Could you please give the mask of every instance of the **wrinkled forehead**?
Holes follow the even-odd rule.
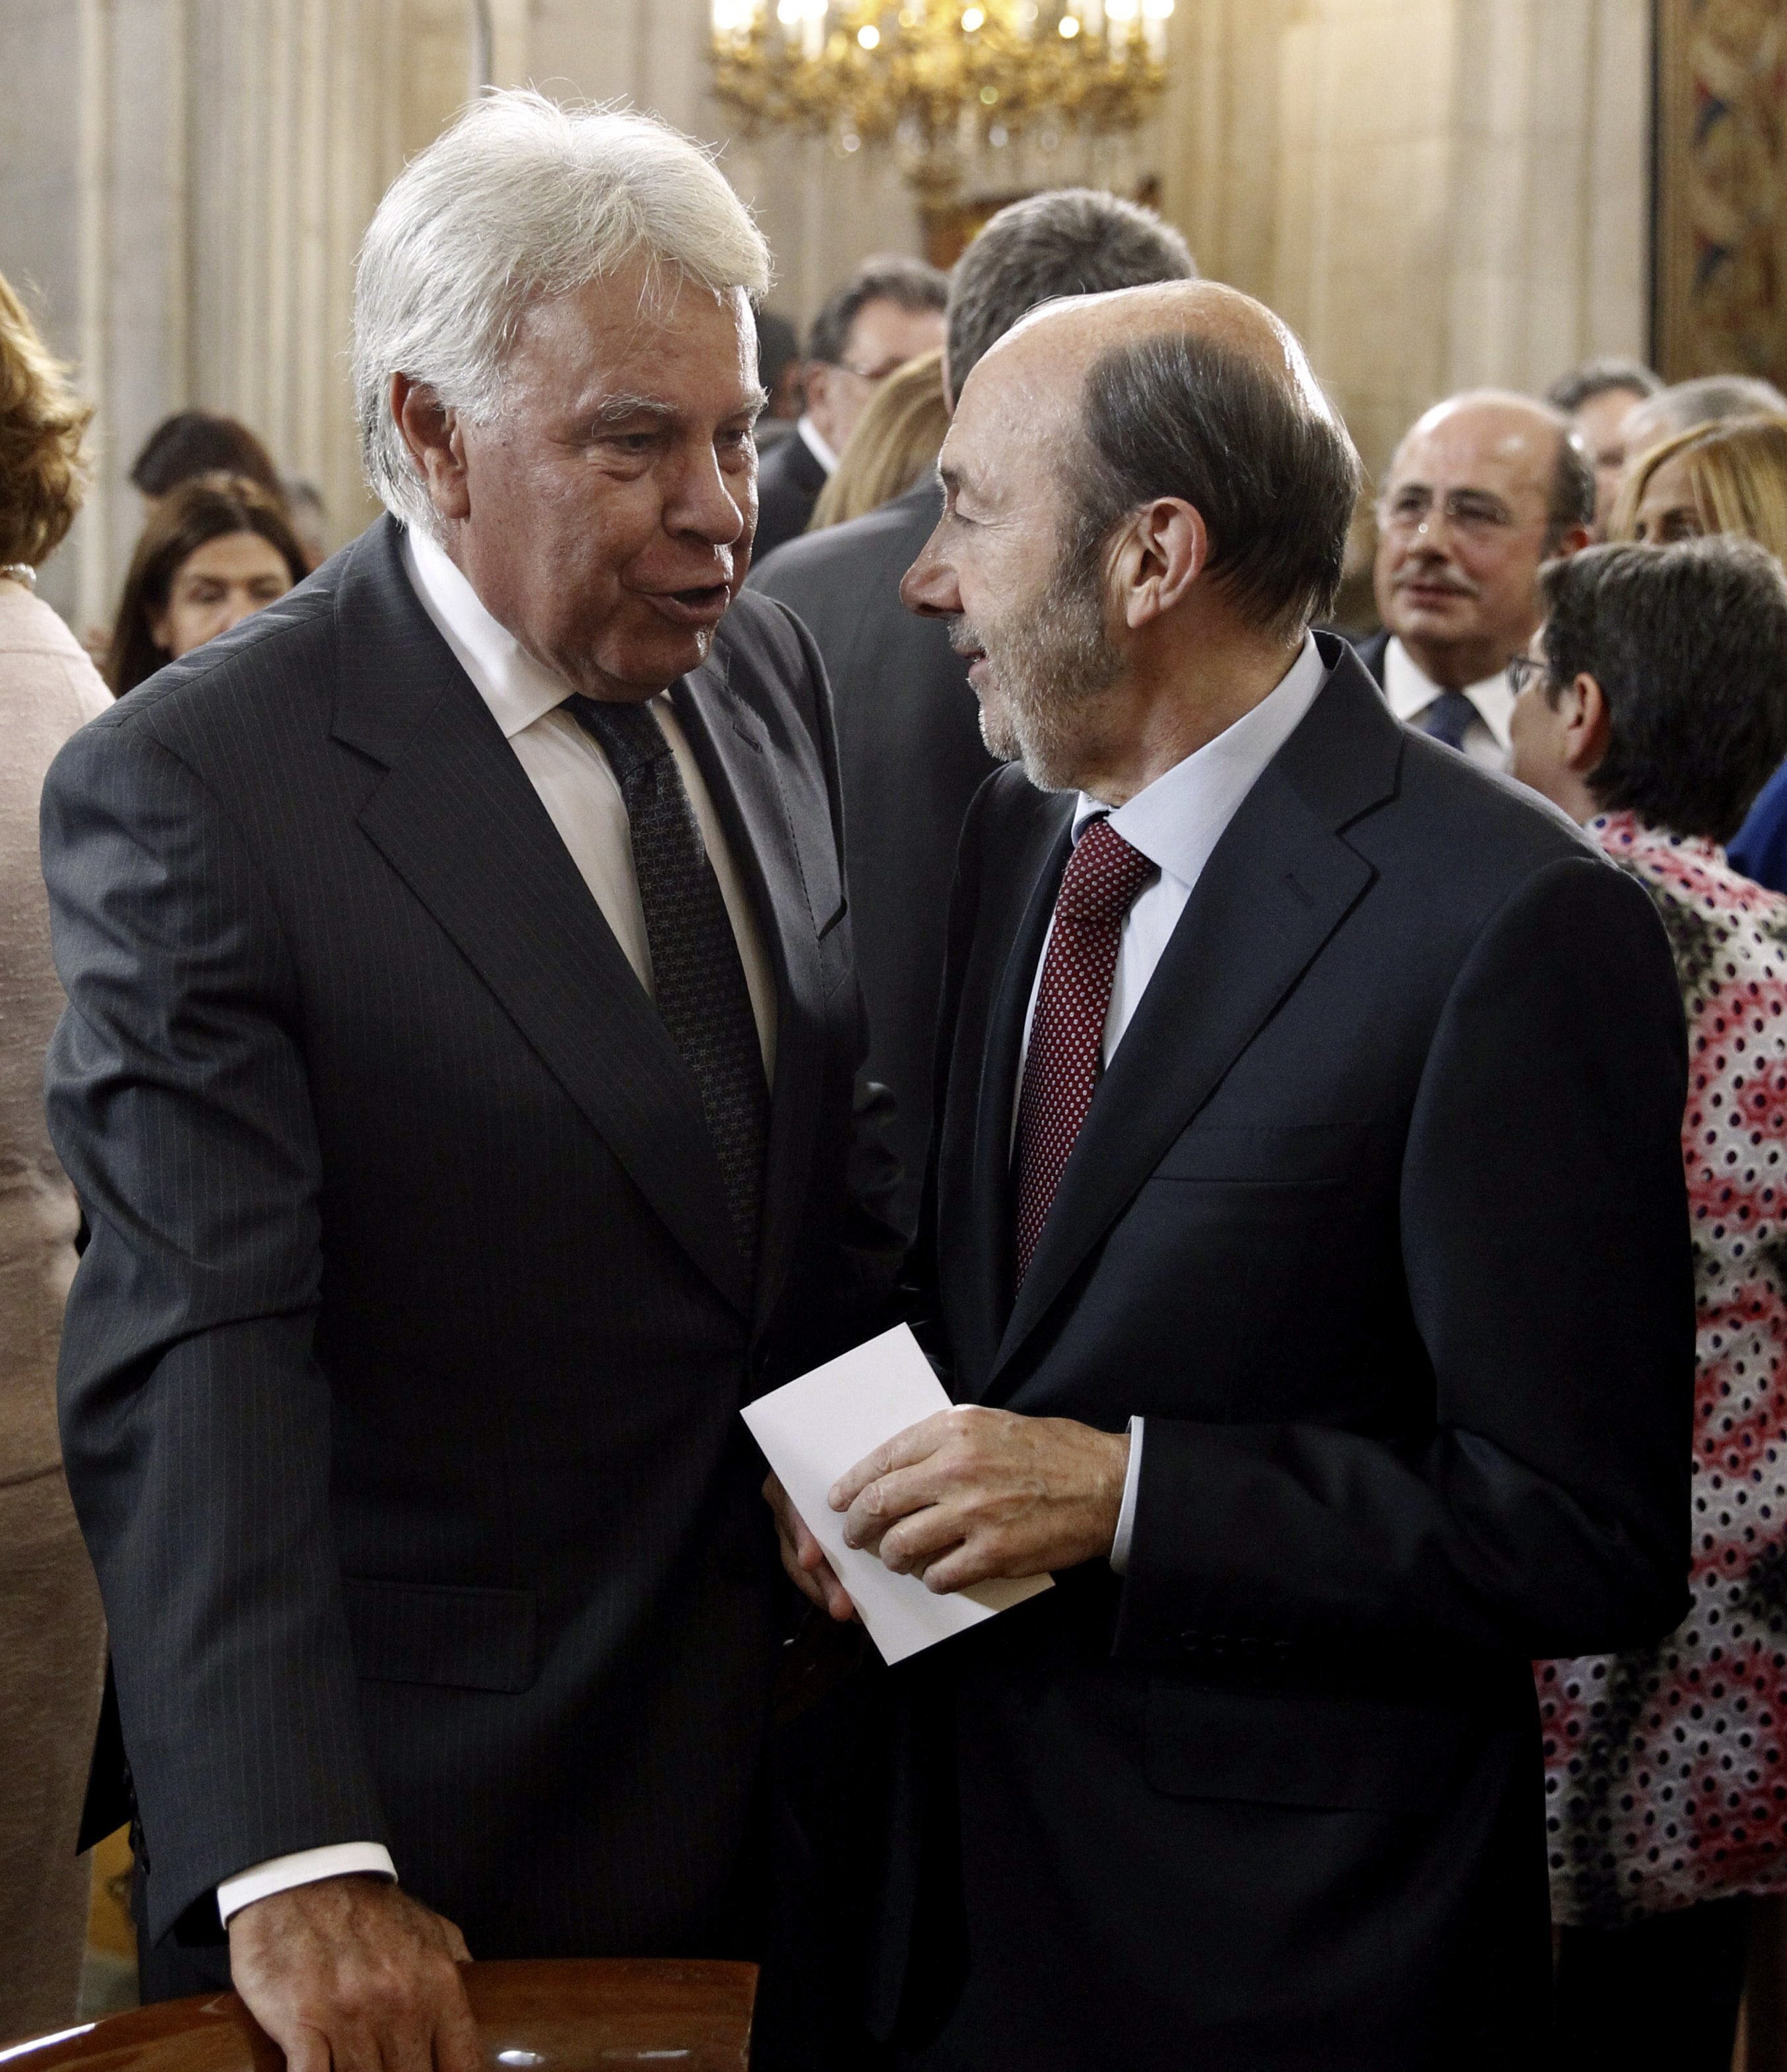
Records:
[[[1397,451],[1386,482],[1386,491],[1419,486],[1440,493],[1474,487],[1501,495],[1528,492],[1543,495],[1557,454],[1559,432],[1548,421],[1507,409],[1486,409],[1451,413],[1417,423]]]
[[[980,361],[965,384],[939,456],[939,467],[946,481],[955,479],[984,491],[996,489],[1019,495],[1054,478],[1057,463],[1070,442],[1079,435],[1080,408],[1087,360],[1040,335],[1036,339],[1017,339]]]
[[[748,300],[741,289],[716,293],[672,269],[639,265],[527,305],[518,322],[507,370],[511,386],[566,399],[665,384],[755,383],[756,341]]]

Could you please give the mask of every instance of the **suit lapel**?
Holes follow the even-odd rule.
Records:
[[[729,849],[746,882],[777,983],[777,1042],[757,1283],[756,1314],[759,1325],[770,1315],[789,1273],[812,1167],[821,1108],[824,997],[819,933],[836,916],[811,912],[807,889],[818,874],[803,871],[801,844],[763,729],[745,699],[729,694],[725,660],[719,656],[674,688],[672,701],[725,830]]]
[[[1373,867],[1336,830],[1392,791],[1401,736],[1363,669],[1349,656],[1339,661],[1309,715],[1246,798],[1205,868],[1103,1080],[1066,1167],[1029,1272],[1008,1318],[984,1393],[996,1395],[1004,1372],[1065,1287],[1371,882]]]
[[[396,529],[387,520],[368,536],[343,574],[339,614],[342,632],[334,736],[387,767],[359,815],[363,829],[441,926],[624,1167],[630,1178],[700,1269],[739,1312],[750,1314],[752,1289],[725,1214],[724,1186],[692,1080],[499,728],[413,595],[397,554]]]

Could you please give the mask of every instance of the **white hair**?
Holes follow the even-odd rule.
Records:
[[[770,255],[765,239],[707,151],[653,117],[588,104],[563,106],[532,90],[502,90],[480,99],[402,172],[385,194],[359,250],[355,276],[352,371],[364,465],[372,487],[395,516],[435,533],[439,524],[389,406],[390,380],[399,372],[431,389],[444,406],[487,422],[499,408],[504,362],[523,311],[532,301],[576,290],[639,260],[652,274],[667,269],[721,298],[742,290],[755,304],[770,285]]]

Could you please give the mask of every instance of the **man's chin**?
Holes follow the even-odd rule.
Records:
[[[674,635],[655,634],[649,639],[618,643],[598,653],[573,679],[596,696],[631,695],[643,700],[658,694],[701,665],[712,651],[715,628],[704,627],[677,631]]]

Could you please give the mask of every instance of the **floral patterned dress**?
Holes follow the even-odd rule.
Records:
[[[1787,900],[1740,877],[1711,841],[1670,836],[1622,812],[1594,821],[1589,832],[1651,895],[1670,937],[1687,1016],[1690,1063],[1683,1143],[1692,1221],[1697,1307],[1691,1609],[1679,1629],[1653,1648],[1535,1665],[1543,1724],[1552,1915],[1559,1924],[1610,1927],[1705,1900],[1787,1890]]]

